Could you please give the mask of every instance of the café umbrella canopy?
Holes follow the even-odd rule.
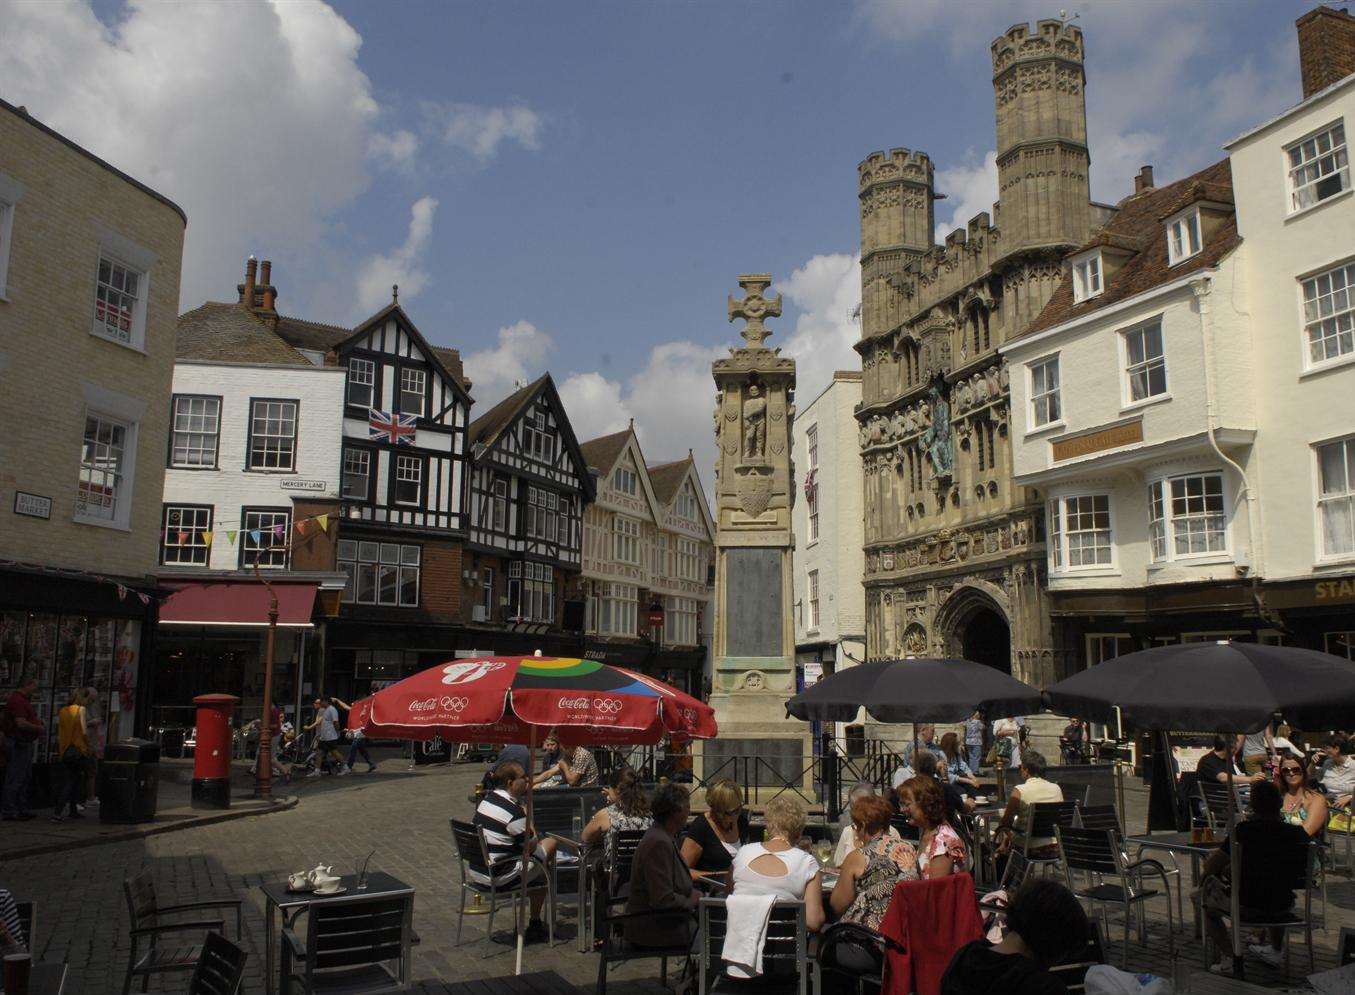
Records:
[[[897,660],[868,662],[838,671],[787,701],[788,714],[807,721],[852,722],[862,706],[877,721],[893,723],[961,722],[978,709],[989,715],[1029,715],[1041,710],[1040,691],[992,667],[962,659],[914,657]]]
[[[1185,729],[1202,732],[1249,733],[1263,729],[1278,712],[1295,727],[1309,729],[1346,728],[1355,705],[1355,664],[1340,657],[1302,648],[1224,641],[1167,645],[1112,658],[1057,683],[1046,691],[1047,705],[1058,714],[1077,716],[1129,732]]]

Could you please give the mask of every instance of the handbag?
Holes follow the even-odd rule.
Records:
[[[73,744],[67,746],[60,757],[62,764],[73,765],[84,761],[84,754]]]

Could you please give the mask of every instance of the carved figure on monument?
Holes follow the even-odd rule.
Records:
[[[767,403],[761,396],[761,386],[754,380],[748,386],[742,409],[742,422],[743,455],[746,460],[759,460],[765,455]]]
[[[947,479],[952,475],[954,459],[952,431],[949,406],[937,387],[933,384],[929,393],[932,417],[922,441],[935,473],[937,479]]]
[[[968,409],[973,403],[973,393],[968,381],[961,381],[956,387],[955,400],[957,412],[962,412]]]

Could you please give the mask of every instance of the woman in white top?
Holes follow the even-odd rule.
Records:
[[[803,805],[793,798],[783,795],[768,801],[765,812],[767,839],[762,843],[749,843],[740,848],[733,861],[732,874],[735,894],[772,895],[776,898],[804,902],[806,925],[810,931],[817,931],[825,921],[820,867],[814,857],[796,845],[803,831],[806,814]]]

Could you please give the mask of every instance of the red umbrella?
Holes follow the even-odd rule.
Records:
[[[373,738],[430,739],[436,736],[455,742],[517,743],[528,745],[530,772],[535,773],[535,747],[552,728],[563,745],[646,745],[658,743],[666,733],[673,740],[716,737],[717,727],[713,710],[707,705],[657,680],[625,669],[582,659],[535,656],[525,657],[494,657],[454,661],[423,671],[352,704],[347,725]],[[519,915],[516,970],[520,975],[522,963],[522,923]],[[530,777],[526,803],[528,823],[532,823],[533,803]],[[528,853],[524,852],[522,876],[525,908]]]

